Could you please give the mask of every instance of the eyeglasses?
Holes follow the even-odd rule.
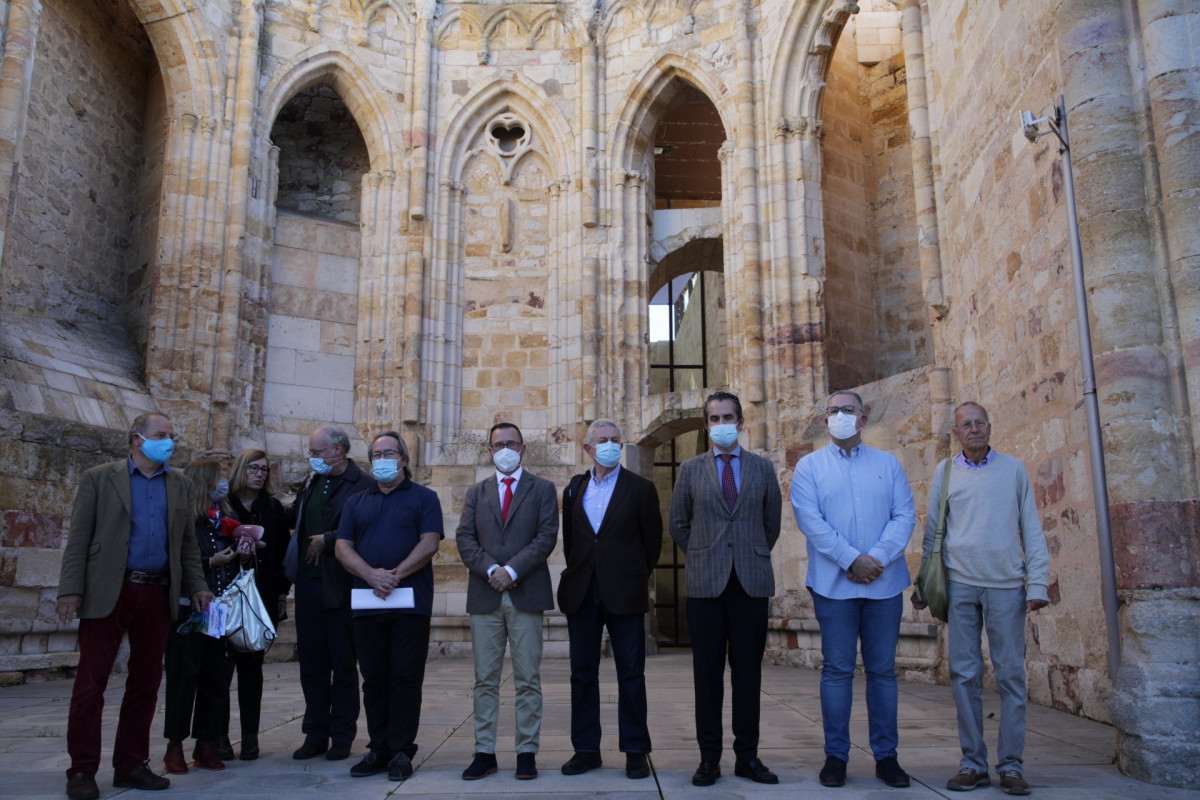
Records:
[[[386,459],[398,459],[407,456],[396,450],[391,449],[384,451],[374,451],[369,454],[371,460]]]
[[[505,449],[515,450],[519,449],[523,446],[522,442],[509,440],[509,441],[494,442],[489,445],[489,449],[493,451],[497,451]]]
[[[850,415],[856,415],[860,411],[855,405],[847,405],[845,406],[832,406],[827,408],[826,415],[829,416],[839,413]]]
[[[252,475],[267,474],[270,470],[270,466],[250,465],[245,468],[245,472]]]
[[[962,431],[977,430],[983,430],[990,426],[990,422],[983,420],[975,420],[952,426],[956,429]]]

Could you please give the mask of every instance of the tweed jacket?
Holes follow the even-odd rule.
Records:
[[[84,473],[74,501],[67,543],[63,553],[58,596],[82,595],[78,614],[79,619],[100,619],[109,616],[115,608],[124,581],[131,527],[132,500],[128,458],[94,467]],[[168,538],[169,604],[165,610],[173,617],[181,595],[188,597],[207,589],[193,528],[194,520],[191,510],[191,483],[179,473],[167,471]]]
[[[722,492],[717,462],[711,450],[681,463],[673,492],[669,520],[670,535],[686,555],[687,592],[689,597],[716,598],[725,588],[734,570],[744,590],[752,597],[771,597],[775,590],[771,552],[780,534],[782,499],[778,478],[769,460],[741,448],[741,488],[733,511],[729,511]]]
[[[456,534],[456,542],[463,564],[469,569],[467,613],[489,613],[499,606],[502,594],[491,588],[486,571],[493,564],[512,567],[518,576],[515,585],[508,590],[514,606],[521,611],[534,612],[554,609],[554,600],[547,560],[557,541],[559,524],[556,492],[553,483],[524,469],[517,485],[506,522],[502,523],[498,484],[495,473],[468,489]]]
[[[584,473],[585,481],[573,499],[563,496],[563,548],[567,564],[561,575],[557,595],[559,608],[567,615],[576,613],[591,590],[594,575],[605,611],[615,614],[645,614],[650,610],[648,583],[662,548],[662,522],[658,496],[653,482],[622,467],[617,474],[611,497],[598,531],[593,532],[582,501],[592,472]]]

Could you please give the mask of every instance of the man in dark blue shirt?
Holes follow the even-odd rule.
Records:
[[[442,512],[436,492],[412,482],[408,451],[399,434],[391,430],[375,436],[369,452],[376,485],[346,500],[338,529],[335,556],[353,577],[355,590],[369,590],[382,601],[393,597],[398,589],[412,589],[413,607],[364,609],[353,603],[355,638],[363,681],[363,697],[370,740],[368,754],[350,770],[353,777],[363,777],[387,770],[390,780],[402,781],[414,772],[411,761],[415,753],[433,600],[433,571],[431,562],[444,535]]]

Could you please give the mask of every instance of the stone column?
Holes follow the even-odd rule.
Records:
[[[8,24],[5,34],[2,59],[0,63],[0,261],[3,255],[13,196],[16,190],[24,135],[41,4],[39,0],[12,0],[8,12]],[[5,287],[0,282],[0,294]]]
[[[1174,102],[1176,77],[1162,67],[1181,57],[1195,66],[1192,53],[1148,52],[1150,70],[1137,68],[1143,52],[1127,5],[1119,0],[1065,0],[1056,9],[1087,283],[1091,306],[1098,391],[1104,429],[1118,587],[1121,594],[1122,668],[1114,680],[1110,709],[1119,734],[1118,765],[1139,780],[1200,788],[1200,744],[1195,735],[1200,712],[1200,549],[1197,539],[1197,488],[1179,333],[1174,321],[1180,303],[1195,303],[1195,293],[1185,281],[1174,287],[1169,251],[1159,216],[1164,200],[1156,178],[1187,161],[1171,145],[1188,146],[1186,137],[1175,137],[1152,122]],[[1157,34],[1184,22],[1174,18],[1146,28],[1147,45],[1152,45]],[[1182,226],[1195,241],[1194,204],[1191,218],[1171,221],[1165,227]],[[1190,185],[1195,187],[1195,125],[1192,121]],[[1186,193],[1172,198],[1169,214],[1179,206]],[[1153,16],[1159,3],[1142,3]],[[1168,113],[1161,123],[1169,129],[1174,114]],[[1187,107],[1195,114],[1194,93]]]

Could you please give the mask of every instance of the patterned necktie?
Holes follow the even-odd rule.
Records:
[[[736,504],[738,494],[732,464],[733,454],[720,454],[720,458],[724,461],[724,465],[722,473],[722,492],[730,512],[732,512]]]
[[[506,523],[507,517],[513,496],[513,492],[512,485],[516,479],[511,477],[506,477],[501,480],[505,485],[505,489],[502,506],[502,523]]]

